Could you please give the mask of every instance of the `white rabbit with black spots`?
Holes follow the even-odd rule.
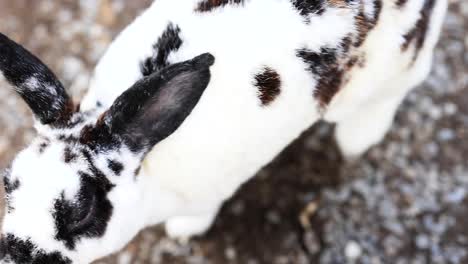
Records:
[[[3,225],[2,263],[87,263],[121,249],[143,228],[164,222],[171,237],[186,238],[205,232],[210,226],[223,202],[307,128],[321,119],[337,124],[336,139],[346,157],[358,156],[381,140],[390,126],[396,109],[408,91],[424,80],[430,70],[433,50],[438,38],[447,3],[443,0],[192,0],[183,1],[158,0],[119,35],[99,62],[88,92],[79,107],[74,104],[57,78],[42,62],[12,40],[0,34],[0,71],[29,105],[36,117],[37,138],[17,156],[4,176],[7,198],[7,211]]]

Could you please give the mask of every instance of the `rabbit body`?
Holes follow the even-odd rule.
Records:
[[[208,1],[192,0],[182,3],[171,0],[158,0],[118,36],[97,66],[94,79],[82,106],[92,108],[98,101],[107,106],[124,90],[142,76],[146,61],[168,64],[185,60],[204,52],[210,52],[217,59],[212,69],[212,78],[202,98],[191,114],[176,132],[155,147],[145,160],[139,177],[144,183],[149,202],[154,201],[148,208],[149,224],[167,220],[168,233],[174,236],[188,236],[206,231],[223,201],[231,197],[241,184],[249,179],[306,129],[320,119],[337,123],[336,138],[345,156],[356,156],[381,140],[391,124],[395,111],[407,92],[426,77],[431,67],[432,53],[438,37],[446,6],[446,0],[428,0],[296,1],[284,0]],[[155,194],[155,188],[161,189]]]
[[[0,74],[11,84],[32,110],[38,135],[29,146],[19,153],[3,175],[6,197],[6,209],[0,242],[0,263],[53,263],[60,264],[89,263],[121,249],[144,227],[165,222],[168,235],[185,239],[204,232],[210,227],[224,201],[311,125],[320,120],[336,123],[335,137],[345,157],[355,157],[380,141],[390,126],[397,108],[408,91],[423,81],[431,67],[433,49],[437,41],[447,4],[445,0],[157,0],[116,38],[98,64],[88,92],[78,108],[53,72],[36,57],[19,44],[0,33]]]

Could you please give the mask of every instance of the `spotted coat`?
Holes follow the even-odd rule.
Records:
[[[38,135],[28,148],[20,152],[4,176],[7,199],[7,213],[2,227],[3,239],[0,245],[0,263],[87,263],[123,248],[143,227],[165,222],[167,234],[174,237],[189,237],[207,230],[224,201],[306,129],[320,119],[336,123],[335,138],[346,156],[358,155],[380,141],[391,124],[396,109],[408,91],[420,83],[429,72],[433,48],[436,43],[447,4],[445,0],[191,0],[183,1],[157,0],[118,36],[98,64],[88,92],[81,104],[74,104],[57,78],[40,60],[9,38],[0,33],[0,72],[24,99],[34,113]]]

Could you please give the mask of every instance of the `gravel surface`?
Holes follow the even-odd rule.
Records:
[[[344,163],[331,137],[333,126],[325,124],[317,124],[289,147],[273,162],[242,188],[224,207],[213,228],[204,236],[183,245],[167,238],[159,226],[144,231],[120,253],[96,263],[245,263],[250,264],[273,263],[399,263],[468,263],[468,159],[468,0],[451,0],[442,38],[435,55],[435,62],[432,73],[427,81],[409,95],[399,110],[395,123],[385,140],[352,165]],[[126,1],[122,0],[40,1],[17,0],[13,1],[0,0],[0,30],[21,43],[38,55],[52,68],[77,99],[85,92],[94,65],[114,36],[140,11],[149,4],[149,0]],[[14,156],[34,135],[31,125],[30,113],[23,102],[10,89],[2,88],[0,94],[0,167],[6,166]],[[0,87],[7,86],[0,80]]]

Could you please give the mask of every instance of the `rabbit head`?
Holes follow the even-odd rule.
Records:
[[[18,154],[10,166],[4,173],[7,206],[2,228],[1,257],[0,263],[86,263],[116,251],[128,243],[145,224],[142,207],[142,195],[138,172],[141,163],[145,156],[156,144],[170,135],[179,127],[198,102],[210,80],[210,66],[215,62],[211,54],[203,54],[190,60],[168,66],[140,80],[118,97],[109,109],[102,109],[98,106],[92,110],[81,112],[67,94],[63,86],[47,66],[25,49],[0,33],[0,72],[26,102],[34,114],[37,136],[29,146]]]

